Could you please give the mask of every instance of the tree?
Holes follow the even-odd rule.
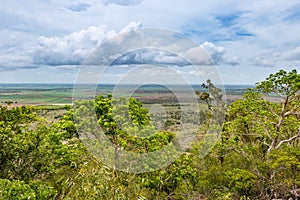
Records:
[[[285,123],[288,119],[286,118],[291,118],[300,119],[300,74],[298,74],[296,69],[291,70],[293,71],[288,72],[281,70],[275,74],[271,74],[265,81],[258,83],[256,87],[258,91],[263,93],[267,95],[274,93],[278,95],[282,100],[280,104],[280,110],[276,111],[270,108],[269,111],[276,116],[276,122],[272,122],[277,133],[272,136],[268,132],[268,130],[265,131],[267,135],[271,141],[268,151],[269,152],[274,149],[278,148],[285,143],[288,143],[297,138],[300,137],[300,124],[296,130],[292,131],[293,133],[285,136],[284,138],[280,137],[280,132]]]
[[[226,105],[223,99],[223,95],[221,89],[217,87],[208,79],[206,82],[201,85],[206,91],[202,92],[198,91],[196,91],[196,95],[198,96],[200,100],[205,102],[206,103],[209,110],[211,111],[209,115],[210,121],[212,123],[216,123],[220,125],[218,126],[222,126],[224,118],[225,111],[226,109]]]
[[[124,199],[147,198],[152,199],[159,198],[163,199],[178,195],[182,198],[187,198],[190,190],[196,181],[195,169],[189,155],[183,155],[167,166],[163,168],[156,165],[163,160],[167,163],[169,156],[164,154],[160,154],[157,156],[149,157],[150,162],[144,163],[136,159],[136,166],[140,166],[150,172],[147,172],[138,174],[119,171],[117,167],[103,162],[96,157],[94,162],[90,162],[81,169],[79,174],[74,180],[74,186],[70,189],[70,193],[65,196],[78,199],[84,199],[88,197],[103,199],[113,199],[120,198]],[[154,152],[173,143],[174,134],[166,131],[155,131],[154,127],[152,124],[148,110],[142,107],[142,104],[133,98],[114,98],[110,95],[106,96],[99,95],[94,101],[83,101],[75,103],[74,116],[77,128],[82,131],[83,137],[85,131],[93,135],[92,140],[100,139],[99,134],[104,134],[114,145],[114,156],[118,155],[119,151],[124,150],[141,154],[150,152]],[[91,110],[95,110],[96,119],[97,124],[94,124],[89,118]],[[103,132],[97,132],[99,129],[94,128],[98,124]],[[101,148],[95,142],[93,146],[97,149]],[[82,116],[88,117],[85,120],[78,120]],[[109,163],[115,165],[119,158],[115,157],[115,163]],[[93,141],[88,142],[93,143]]]
[[[196,141],[194,146],[165,167],[157,166],[158,160],[167,161],[169,150],[153,157],[147,165],[141,165],[148,172],[142,173],[130,173],[117,170],[91,154],[93,149],[87,149],[84,137],[79,138],[80,134],[90,133],[93,141],[89,141],[93,146],[95,139],[101,143],[101,133],[104,135],[116,152],[121,151],[133,152],[137,154],[151,153],[174,143],[175,134],[165,131],[156,131],[152,123],[148,110],[144,108],[140,102],[132,98],[114,98],[110,95],[106,96],[99,96],[94,100],[82,101],[74,105],[74,109],[66,107],[68,111],[57,122],[50,124],[47,119],[40,116],[35,111],[39,109],[26,106],[12,108],[0,107],[0,199],[138,199],[272,199],[299,199],[300,183],[300,141],[299,132],[300,122],[299,118],[300,108],[299,75],[296,70],[288,72],[281,70],[277,73],[272,74],[264,81],[257,84],[256,88],[247,91],[242,98],[232,103],[226,113],[226,123],[221,123],[226,108],[221,91],[210,80],[203,84],[205,92],[197,92],[199,99],[205,103],[206,110],[206,125],[199,128],[209,136],[212,131],[223,131],[212,141],[210,136],[200,141]],[[205,145],[210,145],[209,141],[216,142],[204,158],[198,155]],[[133,163],[138,165],[140,161],[134,158]],[[96,127],[100,127],[103,132],[98,132]],[[100,146],[94,145],[96,151]]]
[[[62,187],[62,183],[71,178],[77,175],[77,171],[86,160],[88,156],[82,143],[77,139],[73,129],[74,125],[73,121],[67,117],[57,123],[49,124],[46,119],[42,118],[35,113],[33,108],[28,106],[22,106],[9,109],[6,107],[0,107],[0,191],[0,198],[9,199],[47,199],[57,197],[68,191],[68,187]]]
[[[263,191],[258,198],[287,198],[291,197],[291,191],[300,188],[299,179],[300,159],[296,158],[299,154],[300,118],[300,74],[295,70],[288,72],[281,70],[278,73],[272,74],[264,81],[257,83],[256,88],[251,89],[244,94],[242,98],[232,103],[226,113],[226,121],[223,127],[222,138],[223,144],[222,148],[218,147],[217,151],[221,151],[225,159],[224,166],[229,162],[236,168],[246,170],[258,177],[253,190]],[[238,164],[238,160],[243,161]]]
[[[202,92],[196,90],[196,95],[198,96],[200,100],[205,102],[207,106],[208,110],[207,112],[206,110],[206,127],[205,134],[202,140],[205,142],[202,143],[202,147],[200,150],[200,155],[202,156],[207,154],[212,148],[215,144],[217,144],[220,138],[222,139],[221,134],[220,135],[225,117],[226,108],[226,104],[223,98],[222,90],[214,85],[211,81],[212,80],[208,80],[200,86],[206,90]],[[220,155],[219,158],[220,162],[223,163],[223,155]],[[221,140],[221,145],[223,145],[223,140]]]
[[[225,123],[225,135],[233,131],[238,134],[243,141],[250,142],[258,141],[267,152],[271,152],[272,150],[280,148],[284,144],[290,145],[292,141],[300,137],[300,125],[299,121],[300,117],[300,76],[295,69],[288,73],[282,70],[281,69],[278,73],[272,74],[264,81],[257,83],[256,88],[247,92],[242,99],[235,101],[230,107],[227,113],[228,122]],[[275,93],[282,101],[278,102],[270,101],[266,98]],[[265,94],[264,98],[261,94]]]

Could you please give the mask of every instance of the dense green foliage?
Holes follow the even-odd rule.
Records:
[[[208,90],[202,93],[197,92],[200,101],[206,102],[209,109],[206,113],[205,124],[201,129],[205,134],[199,135],[189,150],[165,167],[156,170],[155,160],[166,159],[166,155],[155,156],[154,164],[146,166],[148,171],[143,173],[129,173],[108,165],[89,151],[80,138],[78,130],[93,131],[94,124],[90,124],[88,119],[82,123],[74,123],[79,121],[77,112],[88,114],[87,107],[91,106],[95,110],[96,124],[102,129],[104,134],[114,146],[115,153],[124,150],[137,153],[143,153],[154,152],[168,145],[173,145],[177,148],[176,134],[166,130],[158,132],[154,127],[147,109],[143,108],[141,103],[135,99],[116,99],[111,96],[99,96],[93,101],[85,101],[79,102],[76,109],[66,106],[64,114],[55,121],[49,121],[40,109],[27,106],[13,108],[9,106],[0,107],[0,199],[246,199],[295,199],[300,198],[300,75],[295,69],[288,73],[282,70],[277,73],[271,75],[264,81],[257,84],[256,88],[246,92],[241,99],[237,100],[227,107],[222,99],[221,91],[209,81],[202,86]],[[205,157],[201,157],[199,152],[204,142],[203,138],[209,138],[209,126],[212,122],[222,126],[222,132],[216,144]],[[277,95],[276,101],[271,101],[268,97]],[[99,133],[95,132],[93,136],[97,138]],[[224,117],[226,123],[220,124]],[[226,108],[226,117],[224,113]]]

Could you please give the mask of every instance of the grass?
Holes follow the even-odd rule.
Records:
[[[57,103],[62,104],[68,104],[72,103],[72,92],[58,92],[54,90],[55,91],[38,91],[40,90],[32,91],[25,91],[27,90],[19,92],[13,93],[14,92],[8,93],[0,93],[0,98],[1,102],[9,101],[16,102],[19,104],[53,104]]]

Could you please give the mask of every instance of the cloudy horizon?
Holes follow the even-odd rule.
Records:
[[[105,41],[136,29],[151,28],[173,31],[193,41],[198,45],[192,49],[188,49],[182,52],[181,57],[169,51],[149,49],[128,52],[118,56],[112,64],[120,66],[110,70],[108,82],[116,82],[124,70],[124,65],[149,65],[154,64],[172,66],[178,74],[182,74],[193,83],[197,83],[199,77],[195,70],[186,66],[190,64],[184,59],[185,55],[193,60],[193,64],[210,66],[214,65],[225,84],[253,84],[266,78],[270,73],[274,73],[280,69],[290,70],[296,68],[299,72],[300,56],[300,2],[295,0],[287,2],[282,0],[268,1],[243,1],[231,0],[222,2],[215,0],[201,3],[195,0],[186,1],[128,0],[88,0],[83,2],[79,0],[73,1],[51,0],[42,1],[32,0],[17,1],[10,0],[3,2],[0,8],[0,35],[2,39],[0,43],[0,83],[74,83],[79,69],[82,64],[97,47]],[[203,49],[211,59],[204,59],[199,53],[199,49]],[[180,44],[180,41],[170,41],[168,45],[175,44]]]

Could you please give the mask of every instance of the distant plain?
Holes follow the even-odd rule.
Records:
[[[84,85],[77,91],[75,96],[73,93],[73,84],[0,84],[0,102],[3,106],[8,102],[10,102],[12,106],[23,105],[57,105],[72,104],[73,99],[90,99],[100,94],[105,95],[109,94],[114,92],[115,85],[99,85],[97,89],[90,85]],[[119,94],[120,96],[124,96],[126,97],[131,96],[136,98],[140,100],[145,103],[150,103],[159,99],[166,101],[171,101],[170,96],[174,92],[164,86],[158,85],[148,85],[140,87],[136,91],[136,86],[131,85],[123,86],[123,94]],[[225,91],[224,95],[225,99],[230,102],[235,100],[239,98],[246,92],[247,88],[251,88],[254,86],[248,85],[225,85]],[[192,88],[196,90],[202,90],[201,85],[192,85]],[[177,89],[181,92],[185,92],[185,86],[178,86]],[[133,94],[126,91],[131,91],[134,90]]]

